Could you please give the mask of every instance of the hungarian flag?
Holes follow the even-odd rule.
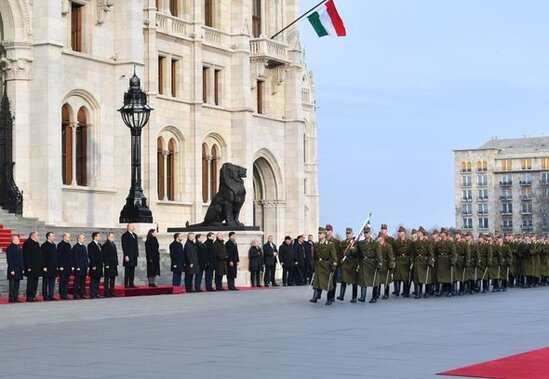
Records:
[[[328,35],[333,36],[342,37],[346,35],[346,30],[342,20],[336,8],[333,0],[328,0],[319,11],[317,11],[308,16],[308,19],[319,37],[323,37]]]

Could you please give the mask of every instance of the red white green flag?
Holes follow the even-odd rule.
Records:
[[[333,0],[329,0],[318,10],[307,17],[319,37],[323,37],[329,35],[333,37],[342,37],[346,35],[346,30],[343,22],[337,10]]]

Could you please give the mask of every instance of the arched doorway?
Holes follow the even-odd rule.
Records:
[[[258,226],[264,233],[264,239],[269,235],[276,236],[279,226],[279,213],[277,208],[279,201],[279,186],[275,172],[272,166],[267,159],[261,157],[256,159],[253,165],[253,189],[254,193],[253,210],[253,222],[254,226]]]

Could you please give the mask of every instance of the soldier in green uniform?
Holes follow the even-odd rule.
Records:
[[[432,275],[432,280],[433,282],[431,286],[429,286],[429,294],[432,295],[438,294],[440,291],[437,275],[437,266],[438,264],[436,255],[434,255],[434,250],[439,242],[440,240],[440,235],[438,230],[434,228],[432,235],[432,243],[434,259],[434,263],[433,270],[431,270],[430,275]]]
[[[504,293],[507,291],[508,283],[509,278],[513,260],[513,255],[509,244],[506,244],[504,240],[504,236],[500,234],[497,239],[497,248],[499,251],[500,266],[501,274],[500,272],[501,282],[501,289]]]
[[[337,266],[337,257],[334,244],[326,240],[326,230],[322,227],[319,231],[319,242],[314,244],[314,248],[313,252],[315,275],[313,286],[314,291],[313,298],[309,301],[316,303],[321,296],[322,290],[329,292],[334,290],[335,286],[335,282],[334,273]],[[330,305],[333,303],[333,299],[328,296],[326,305]]]
[[[533,268],[532,273],[533,287],[539,286],[540,279],[541,275],[541,254],[542,248],[540,243],[536,236],[532,236],[532,245],[534,253],[533,256]]]
[[[390,284],[392,279],[391,275],[395,267],[395,262],[393,250],[392,245],[387,241],[387,236],[382,233],[379,233],[377,240],[382,256],[382,266],[380,270],[381,277],[382,281],[378,286],[377,294],[380,294],[381,290],[381,284],[385,285],[384,286],[384,294],[382,299],[389,299]]]
[[[339,297],[336,299],[343,301],[347,283],[352,285],[352,303],[356,303],[358,295],[358,273],[357,271],[360,261],[358,250],[352,228],[346,228],[346,239],[339,244],[344,253],[340,268],[342,277]]]
[[[436,289],[437,290],[436,296],[441,296],[444,294],[447,296],[452,296],[453,292],[452,290],[454,278],[454,269],[457,259],[456,247],[453,241],[449,240],[448,232],[445,228],[441,228],[440,235],[440,241],[434,245],[434,254],[436,262],[436,276],[438,281],[437,286],[443,286]]]
[[[503,258],[502,256],[503,250],[498,246],[497,239],[493,235],[489,235],[489,245],[491,246],[492,254],[492,260],[488,270],[488,275],[492,283],[493,288],[491,292],[500,292],[501,289],[500,284],[500,280],[502,276],[502,262]]]
[[[492,263],[492,253],[490,245],[487,242],[484,235],[480,233],[476,247],[477,251],[476,262],[476,292],[488,293],[489,278],[488,273],[488,269]]]
[[[458,295],[462,295],[467,293],[468,282],[467,271],[471,264],[471,258],[470,247],[467,241],[463,237],[461,230],[455,230],[455,244],[457,257],[454,274],[454,281],[459,281],[459,290]],[[456,290],[453,288],[454,292]]]
[[[465,270],[465,279],[467,283],[466,290],[466,294],[473,294],[475,290],[476,276],[477,271],[476,267],[477,257],[477,251],[472,232],[468,231],[465,235],[465,240],[467,245],[469,249],[469,255],[470,257],[469,262],[469,266]]]
[[[339,264],[340,266],[343,256],[343,251],[341,247],[340,241],[334,236],[333,231],[333,225],[327,224],[325,228],[326,232],[326,240],[333,244],[336,251],[337,259],[337,265],[336,270],[334,273],[334,281],[335,283],[334,288],[327,293],[328,298],[333,302],[335,298],[336,286],[337,282],[341,282],[341,273],[339,269]]]
[[[395,287],[394,294],[398,297],[400,294],[402,282],[404,285],[403,297],[409,297],[411,281],[411,260],[412,244],[411,240],[406,237],[406,230],[402,225],[398,230],[398,238],[393,241],[393,249],[395,257],[395,269],[393,274],[394,286]]]
[[[541,247],[540,248],[540,255],[541,259],[540,262],[541,266],[540,270],[541,278],[541,285],[546,286],[548,285],[549,269],[549,246],[547,243],[547,238],[543,237],[540,242]]]
[[[361,258],[358,269],[358,283],[361,288],[361,294],[358,300],[359,301],[364,303],[367,295],[367,287],[372,287],[372,297],[369,303],[375,303],[378,297],[377,286],[380,282],[380,270],[382,267],[382,260],[383,260],[380,248],[376,241],[372,239],[370,227],[366,227],[364,230],[364,239],[358,242],[357,247],[358,253]]]
[[[432,244],[429,240],[427,231],[422,226],[418,230],[418,238],[412,245],[413,273],[413,280],[416,294],[415,297],[417,299],[421,298],[424,283],[425,285],[425,292],[424,297],[427,298],[430,296],[430,287],[432,284],[432,273],[434,265],[434,258]]]

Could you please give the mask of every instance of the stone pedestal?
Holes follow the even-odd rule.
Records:
[[[250,274],[248,268],[248,251],[251,245],[251,241],[257,239],[260,245],[264,232],[257,230],[247,230],[237,231],[235,230],[236,235],[240,261],[238,265],[238,269],[236,281],[236,285],[242,287],[246,287],[250,286]],[[161,248],[165,247],[169,253],[169,245],[173,240],[174,231],[169,227],[170,232],[166,233],[158,234],[158,238]],[[225,234],[225,241],[229,240],[228,236],[229,230],[212,230],[212,228],[205,228],[205,231],[195,230],[193,227],[192,233],[206,235],[210,232],[216,233],[221,232]],[[188,232],[182,231],[183,235],[183,243],[185,243]]]

